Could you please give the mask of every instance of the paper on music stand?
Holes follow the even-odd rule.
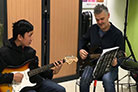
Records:
[[[102,75],[110,71],[111,65],[112,62],[115,57],[116,57],[119,47],[114,47],[112,48],[104,49],[99,59],[98,60],[93,72],[93,78],[96,79],[100,78],[102,76],[104,76]]]

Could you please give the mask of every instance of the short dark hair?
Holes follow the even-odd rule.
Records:
[[[99,14],[103,11],[107,12],[108,14],[108,8],[103,4],[99,4],[95,6],[94,10],[94,14]]]
[[[19,33],[23,38],[25,36],[23,35],[27,32],[33,31],[33,25],[31,23],[24,19],[18,21],[14,23],[13,24],[13,40],[16,40]]]

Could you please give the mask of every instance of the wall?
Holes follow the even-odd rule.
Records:
[[[7,20],[8,30],[7,28],[8,32],[8,38],[11,38],[12,36],[12,23],[13,23],[19,20],[20,19],[25,19],[27,20],[34,25],[34,28],[33,41],[31,45],[37,52],[37,55],[39,58],[40,63],[39,63],[41,66],[41,24],[42,26],[41,21],[41,5],[42,7],[41,2],[41,0],[7,0]]]
[[[3,37],[3,29],[4,17],[4,5],[3,7],[4,3],[3,0],[0,0],[0,47],[4,44],[2,43]]]
[[[138,30],[137,32],[138,26],[138,16],[137,18],[138,14],[138,11],[137,13],[138,9],[138,0],[129,0],[129,4],[128,19],[127,34],[129,40],[131,44],[133,52],[134,52],[136,59],[138,59],[138,51],[137,53],[138,49],[138,46],[137,48],[138,43],[137,43],[136,39],[138,39],[138,35],[137,37],[138,33]],[[127,54],[130,54],[128,47],[126,51],[127,51]]]
[[[125,7],[126,0],[107,0],[106,4],[108,4],[106,6],[108,7],[110,14],[110,21],[123,32],[124,26],[125,17],[124,19],[125,16],[125,9],[126,5]],[[83,9],[83,11],[91,11],[93,14],[93,9]],[[94,16],[93,17],[93,23],[96,23]]]
[[[72,56],[77,56],[78,39],[78,35],[79,17],[79,0],[52,0],[50,2],[50,36],[49,40],[50,44],[49,45],[50,47],[49,52],[50,58],[49,62],[52,63],[56,61],[54,60],[60,60],[67,56],[74,55]],[[70,65],[66,64],[64,64],[60,72],[53,77],[55,78],[71,76],[76,74],[76,68],[77,64],[75,62]]]
[[[110,21],[123,32],[124,31],[125,15],[126,4],[126,0],[108,0],[107,2],[107,6],[109,10],[110,14]],[[137,24],[136,21],[138,21],[138,18],[136,17],[138,14],[138,12],[136,12],[138,8],[138,6],[135,4],[138,4],[138,0],[129,0],[130,2],[129,8],[130,6],[131,8],[129,9],[128,24],[128,29],[127,31],[128,37],[130,40],[132,46],[134,50],[133,50],[137,56],[138,53],[136,53],[137,50],[136,45],[137,47],[136,41],[136,37],[138,32],[136,30],[138,22]],[[132,78],[131,77],[129,78],[130,77],[125,75],[129,74],[128,71],[121,68],[119,68],[119,79],[121,79],[120,83],[134,82]],[[129,53],[128,51],[127,49],[127,53]],[[135,16],[134,14],[135,12]],[[133,33],[132,31],[133,29]],[[125,76],[127,77],[124,77]]]
[[[4,25],[0,24],[0,48],[3,44],[3,40],[2,42],[3,38],[3,26]]]
[[[125,13],[125,9],[126,5],[125,7],[126,1],[127,0],[108,0],[107,2],[107,6],[109,10],[110,14],[110,21],[117,27],[122,31],[123,31],[124,27]]]
[[[0,0],[0,23],[3,23],[4,17],[4,0]]]
[[[125,16],[126,2],[126,0],[108,0],[107,3],[107,7],[109,8],[110,16],[110,21],[123,32],[124,30]],[[128,71],[121,68],[119,68],[119,77],[117,78],[121,79],[120,83],[124,83],[131,82],[133,83],[134,82],[132,78],[129,78],[129,76],[127,76],[126,75],[130,73]],[[131,4],[131,6],[136,7],[136,2],[135,2],[135,6],[134,4]],[[131,14],[129,15],[133,15],[135,13],[130,12]],[[129,32],[126,34],[130,34],[129,30],[126,30]],[[136,1],[136,0],[133,1],[133,0],[130,1],[133,2]],[[129,21],[128,24],[130,24]],[[131,8],[134,9],[136,8]],[[126,76],[125,78],[124,76],[125,76]],[[124,89],[125,91],[125,88]]]

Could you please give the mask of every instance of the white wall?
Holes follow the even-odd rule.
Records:
[[[124,30],[125,14],[126,4],[126,0],[107,0],[107,6],[109,10],[110,14],[110,21],[118,28],[123,32]],[[121,68],[119,68],[119,79],[123,77],[127,74],[128,74],[128,71],[125,70]],[[122,79],[121,83],[122,81],[123,83],[126,82],[131,81],[129,82],[134,82],[132,78],[131,77],[130,81],[128,77],[124,77],[126,78]]]
[[[122,31],[124,30],[125,15],[126,1],[127,0],[107,0],[107,6],[109,10],[111,16],[110,17],[110,21],[117,27]]]
[[[123,31],[124,27],[125,13],[125,9],[126,5],[125,7],[126,0],[107,0],[107,4],[106,2],[107,5],[106,6],[108,7],[110,14],[110,21],[117,27],[122,31]],[[91,9],[83,9],[83,13],[85,11],[91,11],[93,14],[93,10]],[[93,17],[93,23],[96,23],[94,16]]]

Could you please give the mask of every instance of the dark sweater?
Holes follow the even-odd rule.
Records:
[[[92,52],[100,53],[98,52],[102,53],[100,52],[104,49],[115,47],[118,46],[120,50],[123,50],[123,52],[125,48],[124,47],[124,38],[121,31],[117,28],[111,23],[110,23],[111,25],[108,31],[104,33],[102,33],[103,35],[101,38],[99,33],[100,29],[98,25],[96,24],[95,24],[92,26],[91,27],[86,33],[86,34],[83,35],[79,43],[79,50],[82,49],[88,50],[89,53],[89,49],[87,49],[87,44],[90,43],[90,49],[94,48],[94,49],[98,47],[101,49],[99,51],[99,49],[94,52],[94,51]],[[119,66],[121,62],[122,61],[118,60],[118,63],[115,67]]]
[[[36,55],[36,51],[32,48],[28,46],[29,47],[24,47],[24,49],[20,46],[17,47],[13,40],[11,39],[8,41],[7,41],[6,45],[1,48],[0,49],[0,84],[6,84],[4,83],[8,84],[12,83],[13,79],[13,73],[8,73],[2,74],[2,72],[5,68],[10,67],[19,67],[23,65],[28,61],[32,59],[35,59],[31,62],[30,63],[29,67],[32,71],[32,69],[40,67],[38,65],[38,57]],[[34,76],[30,78],[31,82],[35,82],[39,83],[40,82],[45,78],[53,79],[52,78],[53,75],[52,70],[48,70],[44,72]]]
[[[81,39],[79,43],[79,51],[80,49],[84,49],[84,48],[90,41],[90,48],[92,48],[96,46],[98,46],[102,48],[103,49],[111,48],[112,47],[119,46],[121,50],[125,51],[124,50],[124,39],[121,31],[118,29],[111,23],[110,29],[102,36],[104,37],[100,37],[99,33],[99,29],[100,29],[97,24],[93,25]]]

